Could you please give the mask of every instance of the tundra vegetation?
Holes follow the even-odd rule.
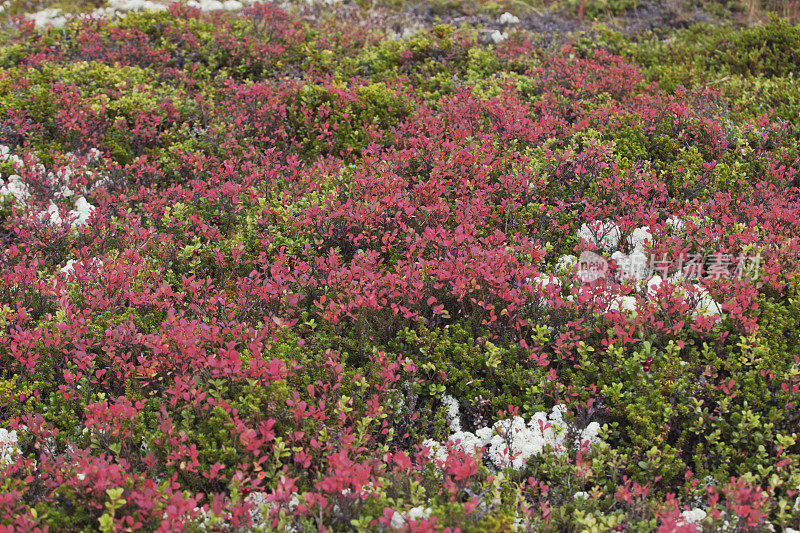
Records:
[[[5,2],[0,25],[0,531],[790,531],[800,523],[800,30],[790,1],[772,11],[754,1],[668,2],[670,8],[635,0],[492,3],[368,4],[176,3],[169,5],[13,2]],[[413,27],[396,22],[422,11]]]

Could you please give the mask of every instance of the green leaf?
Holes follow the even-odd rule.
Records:
[[[100,527],[101,532],[105,533],[114,531],[114,524],[112,515],[108,513],[104,513],[99,519]]]
[[[113,488],[106,489],[106,492],[110,499],[110,500],[114,501],[119,500],[124,491],[124,487],[115,487]]]

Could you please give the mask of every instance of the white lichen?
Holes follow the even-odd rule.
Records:
[[[482,449],[486,449],[486,455],[497,469],[509,467],[520,470],[532,456],[543,453],[548,448],[558,454],[566,450],[567,425],[563,418],[566,408],[562,405],[556,405],[549,415],[543,412],[535,413],[527,423],[519,416],[498,421],[491,427],[480,428],[474,432],[462,431],[453,432],[448,439],[449,443],[456,448],[473,455]],[[599,423],[593,422],[585,427],[574,440],[573,445],[577,447],[599,442],[598,432],[600,428]],[[432,459],[443,462],[447,460],[448,454],[447,447],[435,441],[429,439],[423,442],[423,446],[430,449]]]
[[[0,178],[0,196],[7,195],[11,195],[15,203],[20,207],[24,207],[31,194],[29,187],[22,180],[21,176],[17,175],[10,175],[7,182]]]
[[[518,17],[508,12],[505,12],[499,17],[498,22],[502,25],[510,25],[517,24],[521,21]]]
[[[578,231],[577,236],[593,246],[608,252],[615,250],[619,243],[621,236],[621,231],[619,227],[612,222],[594,221],[588,224],[584,223]]]
[[[561,255],[556,264],[556,271],[562,272],[570,269],[576,265],[578,260],[577,256],[571,255]]]
[[[645,246],[652,243],[652,234],[650,228],[646,226],[642,226],[634,229],[627,239],[627,243],[630,250],[645,253]]]
[[[75,201],[75,209],[70,211],[70,217],[73,221],[71,223],[73,227],[77,227],[86,223],[93,213],[96,208],[85,199],[85,198],[81,196]]]
[[[4,428],[0,428],[0,464],[4,465],[13,462],[16,456],[20,454],[17,433],[15,430],[9,431]]]
[[[614,311],[637,314],[637,299],[633,296],[614,295],[609,301],[605,311]]]
[[[707,513],[703,509],[697,508],[692,509],[683,511],[681,515],[683,521],[688,524],[696,524],[700,522],[707,517]]]
[[[489,36],[490,39],[496,44],[498,44],[508,39],[508,34],[505,32],[501,32],[498,30],[494,30]]]
[[[666,224],[670,229],[674,233],[679,233],[685,229],[685,225],[679,217],[675,216],[671,216],[666,220]]]
[[[432,512],[431,508],[421,506],[417,506],[403,513],[395,511],[390,521],[390,527],[396,530],[408,527],[414,521],[424,520],[429,518]]]
[[[34,23],[37,28],[52,27],[58,28],[63,26],[67,23],[68,19],[65,15],[63,15],[60,9],[54,8],[48,8],[37,12],[25,14],[25,18],[34,22]]]

